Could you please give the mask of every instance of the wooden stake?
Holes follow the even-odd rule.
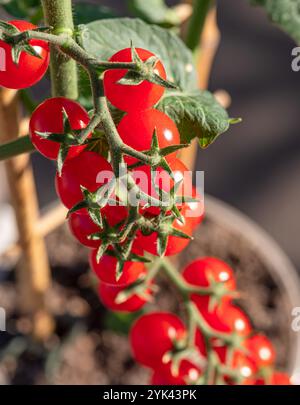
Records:
[[[45,301],[45,294],[50,285],[50,272],[46,249],[43,239],[35,231],[35,225],[38,219],[38,205],[33,175],[28,155],[21,155],[5,162],[6,169],[12,202],[15,210],[17,224],[19,232],[19,238],[22,251],[22,256],[17,269],[17,277],[19,304],[21,312],[29,314],[32,320],[33,336],[39,340],[47,338],[51,333],[53,329],[53,321],[46,308]],[[20,106],[17,91],[6,89],[0,89],[0,134],[2,143],[13,139],[20,135]]]

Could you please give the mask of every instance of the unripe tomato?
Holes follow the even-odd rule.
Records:
[[[168,352],[174,349],[174,344],[179,341],[185,338],[186,334],[186,329],[180,318],[171,313],[163,312],[152,312],[142,316],[133,324],[130,334],[130,339],[132,351],[136,361],[148,367],[155,369],[163,365],[163,356]]]
[[[117,260],[115,257],[108,255],[104,255],[100,260],[98,264],[96,258],[97,254],[97,250],[92,250],[90,253],[90,265],[92,269],[97,276],[100,280],[100,281],[113,286],[117,286],[124,287],[129,285],[136,281],[140,277],[145,274],[146,270],[145,265],[140,262],[126,262],[123,269],[122,275],[119,280],[116,280],[116,274]]]
[[[171,367],[170,364],[164,365],[157,369],[155,369],[151,379],[151,385],[187,385],[193,383],[197,381],[201,374],[201,370],[191,362],[188,360],[181,360],[179,368],[179,372],[177,376],[174,376],[171,371]]]
[[[94,152],[85,150],[77,156],[66,161],[63,166],[61,177],[57,172],[56,179],[56,188],[58,195],[66,207],[70,209],[84,198],[80,186],[87,188],[90,192],[94,192],[104,184],[106,184],[113,176],[112,168],[109,162],[98,154]]]
[[[61,97],[57,97],[48,99],[47,99],[36,108],[31,117],[29,127],[31,140],[37,150],[48,158],[56,160],[59,153],[60,143],[43,138],[36,132],[64,134],[63,117],[63,108],[66,112],[72,129],[77,130],[85,128],[89,122],[89,116],[85,109],[77,102]],[[83,146],[72,146],[69,151],[67,157],[70,158],[79,154],[85,147],[84,144]]]
[[[40,58],[30,55],[23,51],[20,56],[18,64],[15,64],[12,59],[11,52],[11,46],[0,39],[0,49],[3,49],[5,53],[4,63],[5,62],[4,70],[0,69],[0,86],[13,89],[21,89],[29,87],[40,81],[46,72],[49,64],[50,56],[48,43],[40,40],[30,40],[29,44],[34,47],[35,51],[40,55]],[[16,27],[21,32],[37,28],[36,26],[28,22],[20,20],[9,21],[9,23]]]
[[[164,92],[164,87],[159,85],[144,81],[138,85],[122,85],[117,82],[126,75],[127,71],[126,69],[113,69],[105,72],[104,77],[104,84],[105,94],[109,101],[116,107],[121,110],[129,112],[130,111],[145,110],[155,105],[161,98]],[[132,62],[131,48],[125,48],[114,54],[110,59],[111,62]],[[140,48],[136,48],[136,52],[144,62],[155,55],[147,50]],[[166,79],[166,73],[162,63],[158,61],[155,68],[156,72],[161,78]]]
[[[117,128],[122,141],[136,150],[141,151],[145,151],[150,149],[154,131],[156,129],[159,147],[163,148],[180,143],[180,135],[175,124],[166,114],[154,109],[143,111],[136,110],[124,116]],[[125,161],[129,166],[137,162],[138,160],[129,156],[125,156]],[[175,159],[177,154],[176,152],[166,156],[167,161],[171,161]]]
[[[130,296],[127,300],[121,303],[117,303],[116,301],[118,294],[124,290],[125,287],[115,286],[101,282],[99,284],[99,296],[101,301],[104,306],[113,311],[124,312],[134,312],[139,310],[147,303],[146,299],[138,295],[134,294]],[[146,290],[144,293],[151,294],[150,290]]]

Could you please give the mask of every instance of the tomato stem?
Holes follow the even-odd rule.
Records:
[[[77,69],[75,61],[63,54],[53,45],[51,45],[51,62],[50,69],[51,73],[52,95],[55,96],[63,96],[72,99],[78,99]],[[62,34],[72,37],[74,33],[74,27],[72,9],[72,0],[42,0],[43,9],[46,22],[46,24],[52,27],[52,32],[58,36]]]

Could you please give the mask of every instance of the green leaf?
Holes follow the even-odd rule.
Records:
[[[27,18],[35,13],[40,6],[40,0],[0,0],[0,4],[7,13],[15,17],[22,18]]]
[[[86,24],[92,21],[111,18],[115,17],[113,10],[105,6],[98,4],[88,4],[84,1],[82,1],[73,5],[74,12],[74,20],[77,25],[82,24]]]
[[[299,0],[250,0],[251,4],[260,6],[264,7],[268,15],[273,22],[277,24],[298,43],[300,44],[300,5]]]
[[[159,59],[163,61],[167,74],[167,79],[174,83],[181,89],[188,90],[195,89],[197,85],[196,72],[193,63],[193,58],[191,52],[184,44],[180,38],[173,33],[167,30],[157,26],[151,26],[138,19],[121,18],[96,21],[86,25],[84,30],[82,30],[79,40],[84,49],[90,53],[95,57],[102,60],[107,60],[115,53],[121,49],[130,47],[131,41],[136,48],[141,47],[149,50],[155,54]]]
[[[188,143],[195,137],[199,138],[199,143],[202,148],[206,148],[221,134],[228,130],[229,126],[229,118],[225,109],[221,106],[209,91],[194,90],[189,92],[168,92],[159,103],[157,108],[165,113],[176,122],[180,132],[181,138],[181,142]]]
[[[180,19],[176,12],[171,8],[166,5],[164,0],[129,0],[129,5],[130,9],[134,15],[142,19],[147,22],[152,24],[156,24],[168,27],[178,26],[180,23]]]

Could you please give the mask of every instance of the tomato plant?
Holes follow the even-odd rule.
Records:
[[[214,257],[201,257],[190,263],[180,273],[166,256],[174,256],[184,250],[193,238],[193,233],[204,218],[203,197],[194,185],[191,174],[181,159],[181,150],[197,138],[199,145],[205,148],[237,121],[231,118],[211,93],[198,89],[194,56],[173,31],[132,19],[112,19],[95,22],[73,29],[71,6],[68,18],[57,18],[66,13],[65,2],[58,2],[54,8],[45,0],[44,4],[47,27],[38,27],[26,21],[1,22],[0,45],[5,51],[6,69],[0,71],[0,85],[9,88],[20,89],[32,86],[45,75],[49,62],[49,46],[53,51],[51,66],[53,96],[39,104],[31,114],[27,141],[46,157],[57,162],[55,183],[58,196],[67,209],[70,230],[79,242],[89,248],[90,266],[97,279],[99,297],[104,307],[117,312],[135,312],[144,308],[148,302],[154,300],[160,273],[166,275],[181,297],[184,315],[160,311],[144,313],[131,326],[130,341],[133,356],[138,363],[151,369],[153,384],[209,384],[289,384],[289,377],[274,368],[275,350],[267,337],[254,331],[247,315],[234,301],[238,295],[234,271],[227,263]],[[160,20],[162,26],[177,26],[169,15]],[[207,2],[196,2],[204,18],[208,10]],[[193,40],[186,42],[192,50]],[[61,20],[69,20],[68,27]],[[115,38],[115,45],[108,37]]]

